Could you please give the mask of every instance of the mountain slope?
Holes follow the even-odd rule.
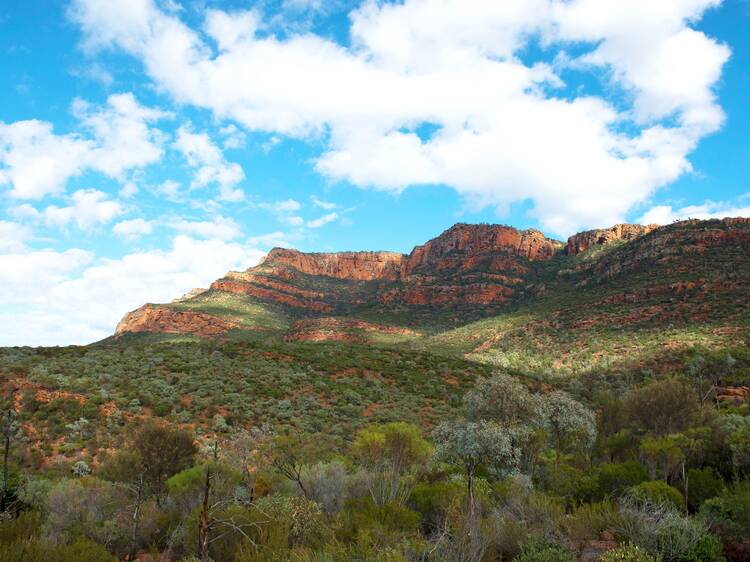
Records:
[[[750,219],[725,219],[721,221],[686,221],[663,227],[624,225],[572,235],[566,245],[533,230],[521,231],[506,226],[458,224],[407,255],[388,252],[305,253],[286,249],[273,249],[261,264],[242,272],[231,272],[207,289],[165,305],[146,305],[123,318],[115,334],[147,332],[216,336],[231,332],[256,332],[281,335],[288,339],[363,341],[380,338],[400,340],[439,334],[487,317],[498,316],[500,324],[520,315],[532,318],[524,330],[553,337],[555,332],[588,334],[601,330],[652,330],[670,326],[711,326],[730,337],[747,326],[748,280],[750,269]],[[502,338],[485,322],[482,329],[465,328],[436,337],[435,341],[446,341],[456,334],[469,334],[460,346],[463,351],[485,351]]]

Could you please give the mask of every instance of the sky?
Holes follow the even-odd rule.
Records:
[[[62,345],[90,343],[110,335],[123,314],[147,302],[167,302],[228,272],[252,267],[275,245],[310,251],[387,250],[407,252],[458,222],[486,222],[538,229],[554,239],[620,222],[667,223],[680,219],[750,215],[750,109],[750,2],[743,0],[409,0],[394,2],[327,0],[25,0],[0,0],[0,345]]]

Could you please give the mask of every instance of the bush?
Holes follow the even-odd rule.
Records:
[[[720,536],[724,544],[726,554],[730,560],[745,561],[750,559],[750,518],[750,484],[738,484],[734,488],[725,491],[722,495],[705,501],[701,507],[699,517],[715,532]]]
[[[566,534],[572,539],[576,540],[597,539],[605,532],[610,532],[617,528],[621,523],[620,513],[618,507],[610,500],[605,500],[601,503],[583,504],[578,507],[573,512],[563,523]]]
[[[664,562],[718,562],[723,560],[721,543],[716,536],[709,532],[705,525],[698,520],[681,515],[669,504],[659,504],[629,499],[624,500],[621,510],[623,518],[622,526],[618,531],[618,535],[626,538],[636,545],[660,556]]]
[[[712,468],[708,467],[703,469],[690,469],[687,474],[688,480],[688,505],[691,511],[698,511],[700,507],[705,501],[721,494],[724,489],[724,482],[715,472]]]
[[[358,500],[348,500],[340,516],[341,526],[338,532],[344,540],[354,541],[363,533],[373,538],[376,543],[393,543],[395,537],[415,534],[419,527],[421,514],[393,502],[379,507],[369,496]]]
[[[523,548],[521,554],[514,559],[517,562],[578,562],[574,554],[560,545],[539,536],[533,535]]]
[[[602,494],[612,496],[617,496],[621,494],[626,490],[648,480],[648,476],[644,467],[636,461],[629,461],[622,463],[609,463],[601,465],[597,471],[599,489]]]
[[[643,549],[637,546],[630,544],[626,544],[605,552],[600,559],[600,562],[659,562],[658,558],[650,554]]]
[[[645,482],[633,487],[628,491],[628,496],[637,501],[672,506],[675,510],[680,510],[684,508],[684,500],[682,494],[677,490],[663,481],[651,481]]]

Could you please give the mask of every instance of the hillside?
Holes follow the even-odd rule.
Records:
[[[686,221],[662,227],[626,225],[574,234],[564,245],[533,230],[521,231],[506,226],[458,224],[407,255],[385,252],[348,252],[329,254],[309,254],[287,249],[273,249],[261,264],[242,272],[230,272],[210,286],[167,305],[149,304],[127,315],[117,327],[116,338],[140,332],[218,337],[268,337],[295,340],[406,344],[435,351],[468,354],[472,359],[509,366],[522,355],[524,367],[563,373],[651,360],[657,355],[699,345],[715,348],[744,342],[750,322],[750,218],[706,221]]]
[[[601,561],[606,551],[631,542],[670,560],[747,561],[750,389],[750,218],[719,221],[687,221],[663,227],[627,225],[576,234],[564,244],[535,232],[490,225],[457,225],[406,255],[383,252],[312,254],[275,248],[259,266],[228,275],[169,304],[149,304],[125,316],[114,335],[94,345],[62,348],[0,348],[0,404],[14,425],[9,455],[12,510],[22,515],[0,536],[0,559],[16,561],[22,549],[50,547],[22,559],[87,560],[195,560],[199,517],[218,538],[209,548],[213,560],[230,562],[297,560],[464,561],[462,537],[483,536],[479,561],[519,561],[528,548],[542,549],[534,560]],[[396,460],[405,446],[415,448],[410,465],[395,476],[383,459],[392,445]],[[690,535],[678,551],[659,537],[677,527]],[[381,482],[396,482],[399,501],[379,497]],[[509,460],[496,447],[508,436],[519,436]],[[327,534],[299,535],[289,524],[315,525]],[[479,460],[467,463],[464,451],[445,453],[453,438]],[[145,481],[148,463],[165,470]],[[53,532],[78,542],[49,543]],[[218,507],[207,513],[208,485]],[[553,536],[555,541],[535,546],[535,536]],[[443,542],[447,554],[432,555]],[[182,442],[183,451],[164,444]]]

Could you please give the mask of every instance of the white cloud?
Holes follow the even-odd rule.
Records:
[[[196,169],[191,187],[195,188],[202,187],[215,183],[220,187],[220,199],[227,201],[241,201],[244,197],[244,192],[235,186],[246,178],[240,164],[227,162],[220,148],[213,143],[208,135],[204,133],[194,133],[182,125],[178,131],[174,147],[182,153],[190,166]]]
[[[8,209],[8,213],[13,217],[19,219],[30,219],[35,220],[40,218],[41,214],[36,208],[29,204],[21,204]]]
[[[98,225],[107,223],[123,213],[124,209],[120,203],[110,199],[106,193],[92,189],[83,189],[75,191],[71,197],[72,205],[65,207],[49,206],[43,211],[43,216],[48,225],[59,227],[64,227],[74,221],[81,230],[88,230]]]
[[[288,237],[286,233],[279,231],[266,234],[250,237],[246,240],[249,245],[256,246],[260,248],[285,247],[289,247],[291,245]]]
[[[223,146],[226,149],[235,149],[244,147],[246,143],[246,135],[233,123],[219,129],[219,133],[224,137]]]
[[[269,211],[275,215],[277,220],[284,224],[295,227],[304,225],[304,219],[296,214],[303,206],[296,200],[291,198],[284,200],[268,203],[259,203],[256,207]]]
[[[338,213],[332,212],[316,219],[307,222],[307,227],[312,228],[319,228],[339,218]]]
[[[708,201],[699,205],[692,205],[679,208],[674,208],[670,205],[663,205],[655,206],[650,209],[639,218],[640,224],[669,224],[676,221],[691,219],[719,219],[727,217],[750,217],[750,206],[739,206],[725,202],[716,202]]]
[[[62,282],[82,267],[91,262],[93,255],[89,252],[77,249],[70,249],[63,252],[59,252],[49,249],[41,250],[9,253],[0,255],[0,305],[38,304],[47,301],[48,293],[53,287]]]
[[[18,252],[25,249],[25,241],[31,237],[31,232],[29,228],[24,225],[8,221],[0,220],[0,252]]]
[[[94,144],[75,135],[57,136],[52,131],[52,124],[36,120],[14,122],[8,125],[0,123],[0,164],[5,167],[0,168],[0,184],[8,184],[12,186],[9,196],[21,199],[39,199],[48,194],[56,194],[63,190],[69,178],[81,173]]]
[[[209,238],[221,240],[230,240],[238,238],[242,235],[242,231],[237,222],[230,218],[219,216],[210,221],[190,221],[182,219],[173,220],[168,226],[181,233],[204,238]]]
[[[53,132],[51,123],[35,120],[19,121],[9,124],[0,123],[0,184],[11,185],[10,196],[19,199],[40,199],[47,195],[62,193],[69,179],[89,169],[121,180],[126,171],[156,162],[162,157],[162,135],[149,124],[170,114],[141,106],[130,93],[110,95],[104,108],[95,108],[80,100],[76,100],[73,105],[74,112],[80,121],[81,131],[89,134],[74,133],[58,135]]]
[[[350,14],[352,47],[348,48],[309,33],[291,34],[285,39],[255,32],[262,25],[256,12],[227,14],[210,10],[205,27],[210,40],[172,14],[162,12],[150,1],[75,0],[72,15],[87,35],[89,47],[116,46],[141,59],[152,79],[178,101],[210,109],[219,118],[229,118],[251,130],[303,138],[319,135],[328,145],[315,168],[332,179],[397,192],[415,184],[448,184],[475,206],[494,205],[504,209],[513,202],[531,201],[531,213],[546,229],[563,235],[578,228],[616,223],[660,188],[691,169],[688,156],[701,138],[720,127],[724,117],[713,90],[729,53],[727,47],[689,26],[720,0],[504,0],[406,0],[402,3],[367,2]],[[572,64],[594,77],[610,76],[605,98],[569,94],[559,74]],[[561,53],[555,68],[539,60],[527,65],[516,54],[527,46],[530,37],[541,37],[544,45]],[[418,134],[422,124],[431,124],[436,130],[428,139]],[[583,54],[575,58],[562,55],[570,47]]]
[[[119,192],[120,196],[124,198],[131,198],[135,196],[139,191],[137,186],[134,182],[130,181],[123,185]]]
[[[145,235],[150,235],[153,231],[153,222],[140,218],[127,220],[117,223],[113,228],[113,233],[119,237],[128,240],[135,240]]]
[[[270,203],[263,203],[259,204],[259,207],[277,213],[291,213],[299,211],[301,208],[301,204],[296,200],[290,198],[290,199],[283,200]]]
[[[337,206],[335,203],[324,201],[318,198],[316,195],[311,196],[311,201],[314,206],[326,210],[334,210]]]
[[[157,187],[157,191],[162,194],[168,199],[172,201],[179,201],[181,193],[180,194],[181,187],[182,187],[180,183],[173,180],[166,180]]]
[[[117,323],[123,315],[147,302],[168,302],[195,287],[204,287],[231,269],[244,269],[258,263],[264,253],[253,246],[213,239],[199,240],[179,234],[168,250],[131,253],[119,259],[95,259],[90,253],[72,249],[61,253],[50,250],[14,255],[0,255],[0,324],[15,326],[14,330],[0,331],[0,345],[56,345],[89,343],[112,334]],[[24,313],[13,310],[20,305],[25,305]]]

